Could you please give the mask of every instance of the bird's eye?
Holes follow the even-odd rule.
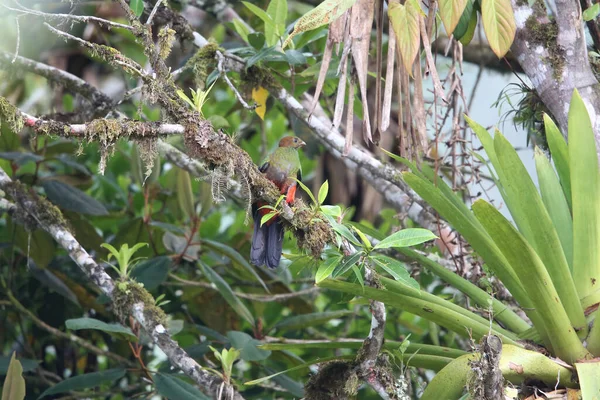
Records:
[[[295,138],[292,140],[297,143],[299,141],[297,140],[299,139]]]

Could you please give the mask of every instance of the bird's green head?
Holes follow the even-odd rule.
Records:
[[[303,147],[307,144],[304,141],[297,137],[293,136],[287,136],[283,138],[282,138],[279,143],[279,147],[288,147],[298,149]]]

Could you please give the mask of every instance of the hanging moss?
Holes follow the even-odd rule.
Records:
[[[14,106],[6,99],[4,97],[0,97],[0,128],[2,123],[7,123],[13,132],[18,132],[22,129],[24,124],[23,119],[19,110]]]
[[[206,86],[206,80],[210,70],[216,68],[216,53],[219,47],[216,43],[211,42],[201,48],[186,62],[185,68],[191,70],[194,76],[194,80],[197,88],[204,90]]]

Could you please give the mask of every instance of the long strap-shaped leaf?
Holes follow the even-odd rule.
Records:
[[[572,199],[570,178],[569,155],[569,151],[565,140],[553,120],[546,114],[544,114],[544,124],[548,145],[551,152],[552,158],[558,174],[563,192],[571,210],[572,210]]]
[[[587,334],[587,325],[577,292],[560,240],[544,204],[532,180],[514,148],[503,135],[497,132],[494,138],[494,145],[499,164],[497,170],[501,168],[504,179],[503,184],[507,195],[511,200],[511,212],[518,210],[518,223],[519,229],[530,245],[536,251],[551,279],[572,325],[583,339]],[[520,280],[525,285],[527,281]]]
[[[473,206],[473,211],[511,264],[519,267],[518,272],[522,282],[526,282],[531,300],[535,308],[543,319],[546,331],[550,334],[548,338],[555,354],[561,359],[571,363],[590,355],[580,341],[570,323],[569,319],[557,292],[547,271],[537,254],[524,238],[504,216],[493,206],[482,200],[477,200]]]

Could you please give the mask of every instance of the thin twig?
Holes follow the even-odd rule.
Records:
[[[216,51],[216,55],[218,59],[218,71],[221,77],[223,77],[225,81],[230,88],[234,93],[236,97],[243,107],[249,110],[254,111],[257,106],[256,104],[252,106],[248,105],[246,101],[242,97],[241,95],[229,79],[227,75],[226,71],[224,67],[224,61],[225,57],[223,55],[220,51]]]

